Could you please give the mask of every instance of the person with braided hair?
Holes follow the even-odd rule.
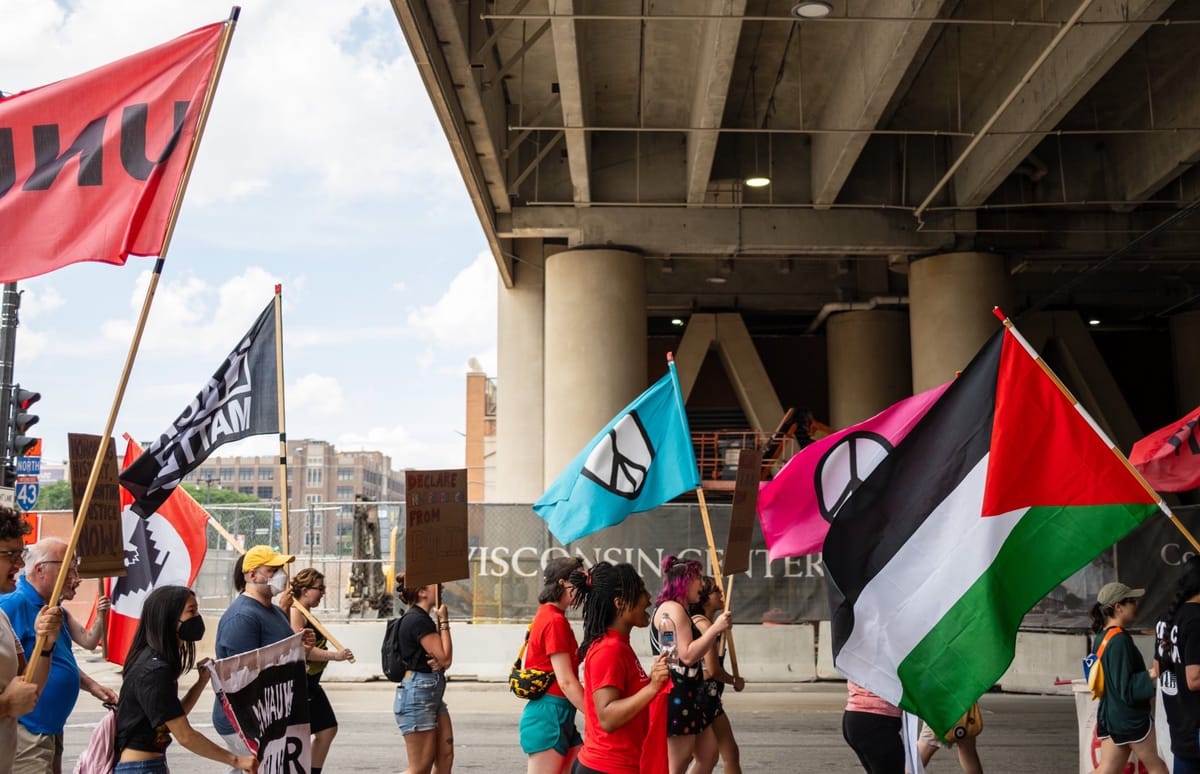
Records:
[[[669,555],[662,561],[663,585],[656,601],[657,607],[652,620],[651,639],[652,652],[659,653],[659,627],[662,617],[670,618],[675,634],[675,652],[670,666],[671,688],[666,707],[668,760],[671,774],[684,774],[695,756],[694,774],[706,774],[715,768],[719,754],[715,733],[710,727],[711,718],[703,711],[702,696],[705,690],[702,666],[705,655],[717,644],[720,634],[730,629],[732,621],[731,612],[725,611],[716,616],[703,634],[690,617],[687,607],[700,602],[702,566],[699,562]],[[704,744],[697,743],[703,736]]]
[[[583,606],[584,640],[578,651],[584,665],[584,695],[585,727],[584,742],[572,770],[572,774],[641,774],[641,760],[649,725],[649,706],[668,679],[666,660],[660,655],[647,676],[630,644],[630,631],[649,626],[648,608],[650,597],[644,583],[632,565],[600,562],[591,569]]]
[[[1178,581],[1174,600],[1165,614],[1156,624],[1155,656],[1152,671],[1156,671],[1163,704],[1166,712],[1174,761],[1173,774],[1200,774],[1200,557],[1192,556],[1184,563],[1183,574]]]
[[[584,707],[583,688],[578,679],[579,645],[565,614],[568,608],[579,606],[587,586],[587,575],[581,559],[576,557],[559,557],[548,562],[543,572],[544,586],[538,598],[540,606],[530,626],[524,664],[525,668],[554,673],[554,680],[543,695],[526,703],[519,726],[521,748],[529,757],[527,774],[558,774],[569,771],[583,741],[576,727],[576,711]]]

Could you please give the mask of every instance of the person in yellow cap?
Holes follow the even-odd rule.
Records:
[[[233,582],[236,589],[241,592],[221,617],[217,629],[215,649],[216,657],[220,659],[254,650],[288,638],[293,634],[288,615],[271,601],[287,589],[288,575],[285,566],[296,560],[293,555],[280,554],[268,546],[261,545],[250,548],[235,564]],[[247,755],[250,751],[238,735],[227,717],[218,698],[214,702],[212,717],[214,727],[222,737],[228,749],[236,755]],[[310,630],[303,635],[306,648],[311,648],[316,640]]]

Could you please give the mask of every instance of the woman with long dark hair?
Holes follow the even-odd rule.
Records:
[[[649,726],[649,706],[669,677],[665,659],[659,656],[648,677],[630,644],[631,629],[649,626],[648,609],[650,598],[642,580],[632,565],[600,562],[591,569],[583,607],[584,640],[579,650],[579,657],[583,660],[585,725],[584,742],[572,770],[573,774],[640,774],[642,754]]]
[[[1095,637],[1091,652],[1099,654],[1098,663],[1091,668],[1103,668],[1104,690],[1097,709],[1096,734],[1101,741],[1100,764],[1095,771],[1101,774],[1116,774],[1123,771],[1131,753],[1136,753],[1138,761],[1151,774],[1167,774],[1167,768],[1157,753],[1156,737],[1152,722],[1152,701],[1154,694],[1154,682],[1147,672],[1144,660],[1126,629],[1134,624],[1138,600],[1144,595],[1144,589],[1134,589],[1115,581],[1102,587],[1090,612]]]
[[[739,676],[735,677],[724,668],[724,653],[719,646],[708,650],[704,657],[703,665],[704,683],[700,699],[701,713],[712,730],[712,735],[702,735],[697,741],[697,748],[715,743],[725,774],[740,774],[740,751],[729,720],[723,706],[722,697],[725,686],[730,684],[737,693],[745,688],[745,680]],[[702,576],[698,602],[688,605],[693,624],[702,634],[710,628],[713,619],[724,609],[724,595],[713,576]],[[695,757],[711,761],[715,756],[711,749],[698,749]]]
[[[700,704],[704,683],[702,663],[706,653],[715,646],[721,633],[729,630],[732,620],[730,611],[721,612],[703,634],[691,618],[687,607],[699,602],[702,568],[698,561],[681,559],[670,555],[663,560],[663,585],[656,601],[657,606],[652,620],[651,637],[652,652],[660,653],[663,618],[669,619],[675,635],[675,654],[670,660],[671,690],[667,705],[667,750],[671,774],[684,774],[695,756],[694,774],[708,774],[717,764],[717,743]],[[698,747],[704,758],[697,756],[697,741],[703,735],[708,738]]]
[[[198,679],[181,700],[178,695],[178,679],[195,665],[195,643],[202,638],[205,630],[194,593],[183,586],[164,586],[151,591],[143,605],[140,621],[126,657],[116,719],[116,773],[156,774],[169,771],[164,753],[173,738],[191,752],[241,771],[257,772],[258,762],[253,756],[238,756],[214,743],[191,727],[187,717],[210,679],[208,670],[200,667]]]
[[[306,655],[306,669],[311,739],[311,774],[321,774],[328,752],[338,729],[337,719],[327,695],[319,681],[328,662],[350,660],[354,656],[349,649],[333,651],[327,649],[328,641],[307,619],[295,604],[289,607],[290,624],[295,632],[311,630],[315,639],[314,646]],[[310,610],[320,604],[325,594],[325,576],[313,568],[307,568],[295,574],[290,583],[291,598]]]
[[[435,584],[417,587],[406,587],[403,574],[396,579],[401,600],[408,608],[400,622],[400,654],[406,669],[403,679],[396,689],[393,711],[396,722],[404,738],[408,760],[408,774],[448,774],[452,770],[454,753],[452,723],[444,698],[446,684],[445,671],[452,663],[453,649],[447,611],[444,604],[438,605],[439,586]]]
[[[1192,556],[1184,562],[1183,573],[1177,584],[1175,597],[1170,607],[1156,625],[1156,645],[1154,665],[1169,726],[1174,774],[1200,774],[1200,557]]]
[[[584,706],[583,689],[578,678],[579,646],[565,612],[582,602],[587,577],[581,558],[561,557],[550,561],[543,572],[544,586],[538,597],[540,605],[529,630],[524,667],[554,673],[554,680],[542,696],[525,704],[519,727],[520,742],[523,751],[529,756],[528,774],[558,774],[569,770],[583,741],[575,725],[576,711]]]

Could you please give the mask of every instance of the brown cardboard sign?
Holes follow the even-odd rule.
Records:
[[[79,575],[84,578],[125,577],[122,511],[115,444],[110,441],[76,547],[76,552],[80,559]],[[77,517],[101,440],[98,435],[68,433],[69,467],[74,509]]]
[[[412,587],[456,580],[469,577],[469,563],[467,489],[467,473],[465,469],[454,470],[406,471],[405,586]]]
[[[750,556],[754,527],[757,517],[757,506],[762,458],[762,451],[755,449],[742,449],[739,455],[731,515],[722,571],[726,575],[742,574],[750,569]]]

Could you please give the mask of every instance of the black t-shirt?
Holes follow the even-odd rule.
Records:
[[[429,673],[433,671],[427,662],[428,654],[419,641],[428,634],[438,632],[437,626],[429,614],[423,609],[418,606],[414,605],[401,618],[399,635],[401,656],[407,669],[417,672]]]
[[[168,721],[185,715],[178,693],[178,679],[167,663],[151,650],[147,649],[141,652],[132,664],[127,664],[123,674],[122,687],[119,696],[116,723],[116,750],[118,755],[126,748],[149,752],[164,752],[172,741],[166,725]]]
[[[1191,759],[1200,759],[1200,692],[1190,690],[1187,685],[1186,670],[1187,665],[1200,665],[1200,604],[1186,603],[1179,607],[1171,624],[1161,620],[1156,625],[1156,656],[1160,665],[1159,683],[1170,729],[1171,749],[1175,755]]]

